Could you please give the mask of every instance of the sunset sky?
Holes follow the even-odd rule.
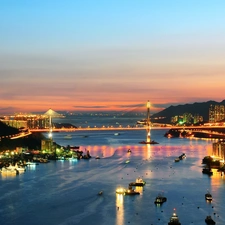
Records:
[[[0,114],[19,112],[29,112],[46,111],[50,108],[56,110],[81,111],[130,110],[143,104],[149,100],[153,111],[157,112],[166,107],[173,105],[214,100],[219,102],[225,99],[225,0],[220,0],[0,0],[0,7]]]

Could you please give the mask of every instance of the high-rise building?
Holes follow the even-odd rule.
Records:
[[[195,114],[193,120],[194,124],[200,123],[203,122],[203,117],[198,114]]]
[[[225,118],[225,106],[223,105],[210,105],[209,112],[209,121],[210,123],[214,123],[222,120]]]
[[[193,117],[191,113],[184,113],[183,116],[183,123],[188,124],[192,124],[192,119]]]
[[[50,123],[49,120],[49,116],[43,115],[39,115],[21,114],[16,114],[15,116],[5,117],[4,119],[0,120],[10,126],[14,127],[19,128],[23,127],[27,129],[35,129],[48,128]]]

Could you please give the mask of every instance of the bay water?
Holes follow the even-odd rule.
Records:
[[[151,129],[151,138],[160,143],[154,146],[138,143],[146,139],[146,130],[120,130],[118,135],[114,135],[119,131],[113,130],[63,132],[53,133],[53,140],[61,145],[80,146],[80,150],[85,151],[89,150],[92,158],[88,160],[77,160],[51,161],[45,164],[40,164],[33,167],[28,167],[24,173],[14,176],[0,174],[0,225],[109,225],[140,224],[145,225],[166,225],[175,210],[182,225],[194,224],[199,225],[205,224],[205,217],[210,214],[217,225],[225,225],[225,202],[225,178],[217,170],[213,170],[213,176],[202,174],[202,157],[212,154],[212,140],[176,138],[168,139],[164,137],[165,129]],[[134,196],[127,196],[116,194],[116,188],[121,187],[127,188],[129,183],[135,181],[139,176],[147,182],[143,188],[136,188],[141,194]],[[159,193],[167,197],[167,201],[160,206],[154,205],[154,200]],[[213,199],[211,203],[205,200],[205,194],[208,190],[212,193]],[[183,153],[187,155],[185,159],[174,163],[174,159]],[[131,154],[126,150],[131,149]],[[97,194],[102,190],[102,195]],[[95,159],[97,155],[101,159]],[[70,139],[66,138],[69,133]]]

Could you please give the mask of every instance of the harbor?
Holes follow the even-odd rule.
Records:
[[[2,205],[0,213],[1,224],[8,225],[16,224],[20,225],[33,224],[65,225],[70,224],[78,225],[85,224],[91,225],[100,224],[118,225],[127,224],[152,224],[163,225],[168,223],[175,207],[181,225],[193,224],[197,225],[204,224],[206,216],[210,215],[217,224],[221,225],[225,223],[224,211],[225,205],[222,200],[225,196],[224,189],[225,178],[213,168],[213,176],[202,173],[202,160],[206,155],[210,155],[212,151],[212,141],[208,140],[179,138],[175,139],[169,139],[164,137],[165,130],[151,130],[152,139],[159,141],[159,145],[139,144],[146,132],[142,130],[124,131],[119,136],[110,131],[91,131],[79,133],[71,133],[72,139],[64,139],[65,133],[54,133],[54,140],[61,145],[79,145],[81,150],[89,150],[92,157],[88,160],[59,160],[28,167],[25,172],[18,175],[0,175],[2,185],[0,189],[2,194],[1,199]],[[142,178],[146,183],[143,187],[133,187],[141,194],[133,196],[129,196],[116,194],[116,189],[120,187],[127,188],[129,184],[138,178]],[[160,191],[168,200],[159,206],[153,203]],[[210,202],[205,201],[205,193],[209,190],[214,199]],[[175,158],[185,152],[186,157],[178,163],[173,162]],[[101,157],[96,159],[96,155]]]

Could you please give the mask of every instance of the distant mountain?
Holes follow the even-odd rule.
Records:
[[[173,117],[177,115],[182,115],[185,113],[190,113],[194,116],[196,114],[200,114],[198,115],[203,116],[203,120],[206,121],[210,120],[209,119],[209,108],[211,104],[214,105],[225,105],[225,100],[221,101],[223,102],[219,102],[213,101],[212,100],[210,101],[198,103],[196,102],[192,104],[188,104],[173,106],[172,105],[169,107],[159,112],[154,114],[151,116],[151,120],[154,122],[169,123],[171,122],[171,117]],[[153,118],[158,118],[161,117],[164,119],[156,120]]]

